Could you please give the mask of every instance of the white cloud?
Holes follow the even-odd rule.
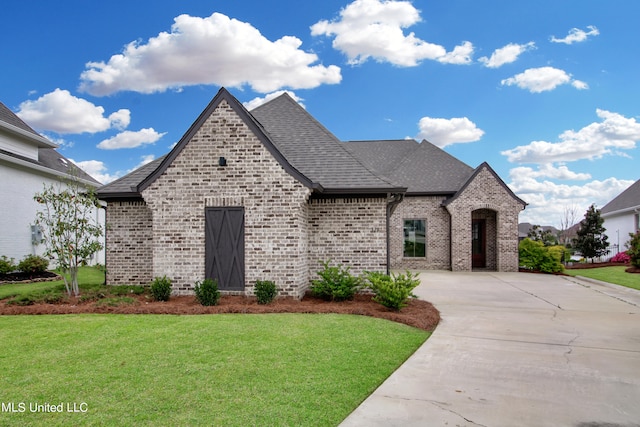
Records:
[[[126,109],[119,110],[106,117],[104,115],[105,111],[103,107],[95,105],[87,100],[73,96],[69,91],[57,88],[52,92],[44,95],[34,101],[26,101],[21,103],[17,115],[32,126],[38,129],[64,134],[95,133],[104,131],[114,127],[118,129],[125,129],[130,124],[130,111]]]
[[[106,165],[101,161],[96,160],[78,161],[74,161],[73,159],[69,159],[81,169],[95,179],[103,184],[106,184],[118,178],[120,176],[108,174]]]
[[[585,90],[589,88],[588,84],[582,81],[578,80],[573,80],[571,84],[572,84],[572,86],[579,90]]]
[[[291,98],[297,102],[304,108],[304,104],[302,103],[303,99],[298,97],[294,92],[281,90],[274,92],[268,94],[263,97],[257,97],[248,102],[242,103],[249,111],[261,105],[278,97],[284,93],[287,93]]]
[[[586,40],[590,36],[596,36],[600,34],[598,29],[594,26],[587,26],[588,32],[577,28],[572,28],[569,32],[567,36],[561,39],[551,36],[550,41],[556,43],[563,43],[569,45],[578,42],[582,42]]]
[[[125,131],[118,134],[113,137],[104,140],[99,143],[97,147],[101,149],[111,150],[125,148],[135,148],[147,144],[152,144],[158,141],[166,133],[158,133],[152,128],[145,128],[138,131]]]
[[[576,207],[580,219],[592,203],[601,208],[607,203],[631,185],[634,181],[609,178],[601,181],[595,180],[577,185],[558,184],[549,179],[542,180],[536,179],[544,177],[539,172],[529,168],[513,168],[510,173],[511,181],[508,185],[515,193],[529,204],[519,217],[519,221],[542,225],[552,225],[559,228],[564,214],[564,209],[568,206]]]
[[[482,57],[477,59],[488,68],[497,68],[505,64],[515,62],[521,54],[529,50],[535,49],[535,42],[530,42],[525,44],[519,44],[511,43],[501,48],[495,50],[490,57]]]
[[[552,90],[561,85],[571,83],[578,89],[586,89],[588,86],[583,82],[576,80],[572,81],[571,76],[562,70],[547,66],[546,67],[534,68],[528,69],[521,73],[509,78],[502,80],[500,84],[509,86],[516,85],[522,89],[526,89],[533,93],[538,93]]]
[[[578,131],[568,130],[559,135],[560,142],[534,141],[526,145],[500,152],[511,162],[528,163],[541,163],[574,161],[582,159],[596,159],[608,154],[620,155],[619,150],[625,150],[634,149],[640,138],[640,125],[635,118],[627,118],[620,114],[598,109],[595,114],[603,121],[589,124]]]
[[[559,180],[587,180],[591,178],[590,173],[579,173],[569,170],[567,166],[563,165],[556,167],[552,164],[543,164],[538,166],[538,170],[528,167],[521,166],[511,169],[510,174],[512,178],[520,176],[526,176],[532,178],[549,178]]]
[[[317,55],[300,50],[301,40],[291,36],[285,36],[273,42],[267,39],[255,28],[248,24],[215,12],[210,17],[202,18],[184,14],[176,17],[169,33],[163,32],[143,43],[133,42],[127,45],[121,54],[113,55],[108,62],[90,62],[81,76],[81,90],[98,96],[126,90],[144,93],[161,92],[171,88],[179,88],[190,85],[209,84],[238,87],[248,84],[256,91],[264,93],[284,87],[299,88],[313,88],[323,84],[335,84],[341,81],[340,68],[333,65],[326,67],[317,63]]]
[[[451,144],[473,142],[479,140],[485,132],[479,128],[472,121],[465,117],[448,119],[440,118],[422,117],[419,122],[419,127],[420,131],[416,139],[420,140],[425,139],[437,146],[441,148]]]
[[[420,13],[409,1],[373,0],[355,0],[340,11],[340,17],[332,21],[322,20],[311,26],[311,34],[315,36],[335,36],[332,46],[346,55],[350,64],[354,65],[363,63],[371,58],[381,62],[389,62],[395,65],[405,67],[416,66],[422,59],[437,60],[444,63],[463,64],[470,63],[473,46],[470,42],[465,42],[448,53],[443,46],[427,42],[416,37],[414,33],[405,34],[403,30],[421,21]]]

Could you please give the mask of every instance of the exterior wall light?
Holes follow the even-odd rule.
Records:
[[[227,161],[225,157],[219,157],[218,165],[222,167],[225,167],[227,165]]]

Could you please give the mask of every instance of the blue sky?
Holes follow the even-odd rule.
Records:
[[[321,2],[180,0],[87,2],[83,0],[10,2],[3,6],[4,21],[0,31],[2,89],[0,100],[38,131],[60,145],[59,151],[105,183],[169,151],[223,85],[249,108],[283,90],[288,90],[310,113],[342,140],[425,138],[475,168],[485,160],[528,205],[519,220],[558,227],[566,210],[576,210],[580,218],[591,203],[601,207],[639,178],[640,136],[640,53],[638,49],[640,1],[549,0],[534,1],[470,0],[427,1],[327,0]]]

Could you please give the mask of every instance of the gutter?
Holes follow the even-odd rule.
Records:
[[[391,244],[390,239],[390,220],[393,213],[399,204],[403,201],[405,194],[403,193],[388,193],[387,197],[386,216],[386,274],[389,275],[390,273],[391,256],[390,251]]]

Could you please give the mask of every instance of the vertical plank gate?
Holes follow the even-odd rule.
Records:
[[[219,290],[244,290],[245,280],[244,235],[244,207],[216,207],[214,208],[205,208],[205,277],[217,280]]]

